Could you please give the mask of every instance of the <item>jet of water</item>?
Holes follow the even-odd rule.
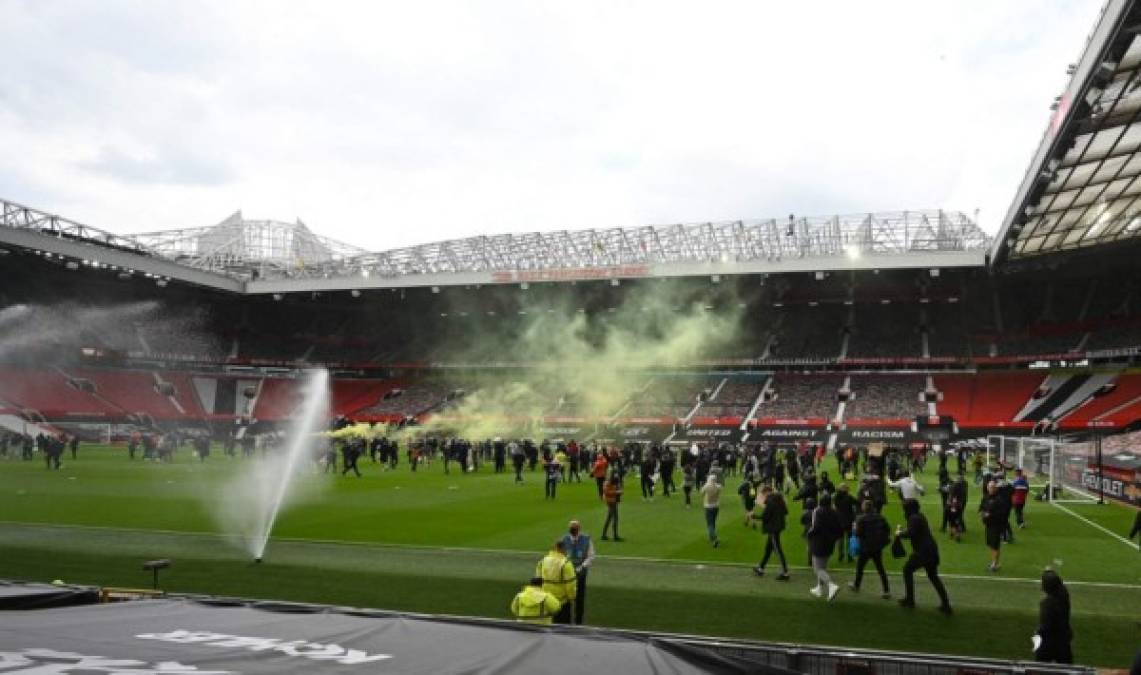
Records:
[[[255,528],[247,535],[250,551],[256,561],[261,562],[277,516],[290,494],[291,488],[300,468],[304,465],[304,458],[312,458],[315,440],[324,441],[318,434],[325,428],[329,414],[329,373],[321,368],[310,373],[304,386],[303,400],[285,437],[286,445],[273,456],[260,463],[248,476],[257,484],[248,486],[249,494],[258,496],[258,503],[253,505],[256,510]]]

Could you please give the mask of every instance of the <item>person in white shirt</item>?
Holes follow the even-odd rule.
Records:
[[[920,496],[925,495],[925,489],[908,472],[904,472],[900,479],[896,481],[887,480],[887,483],[890,488],[900,490],[901,496],[903,500],[913,499],[918,500]]]
[[[719,546],[716,528],[716,522],[718,517],[722,487],[715,474],[711,473],[701,489],[709,539],[715,549]]]

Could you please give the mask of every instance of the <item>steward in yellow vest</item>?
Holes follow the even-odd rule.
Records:
[[[523,588],[513,599],[510,606],[511,612],[517,621],[539,624],[551,624],[554,616],[560,609],[561,604],[557,598],[542,589],[543,581],[541,577],[533,577],[528,585]]]
[[[535,575],[542,579],[542,590],[554,596],[562,606],[555,618],[555,623],[571,623],[570,611],[571,603],[575,598],[577,593],[577,580],[574,566],[566,556],[564,543],[560,540],[555,542],[554,547],[537,565]]]

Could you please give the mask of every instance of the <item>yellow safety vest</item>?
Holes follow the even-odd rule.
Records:
[[[553,595],[561,602],[575,599],[577,593],[576,576],[573,564],[562,554],[552,550],[538,563],[535,575],[543,579],[543,590]]]
[[[553,615],[557,613],[562,604],[553,595],[533,586],[526,586],[513,598],[510,609],[513,615],[518,621],[540,624],[551,624]]]

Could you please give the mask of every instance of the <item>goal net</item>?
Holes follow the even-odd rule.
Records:
[[[1074,442],[1045,437],[1033,437],[989,436],[987,440],[987,467],[994,467],[1000,462],[1007,468],[1021,468],[1030,482],[1033,496],[1045,498],[1059,503],[1096,501],[1097,497],[1093,492],[1096,481],[1096,467],[1095,452],[1092,443]]]

